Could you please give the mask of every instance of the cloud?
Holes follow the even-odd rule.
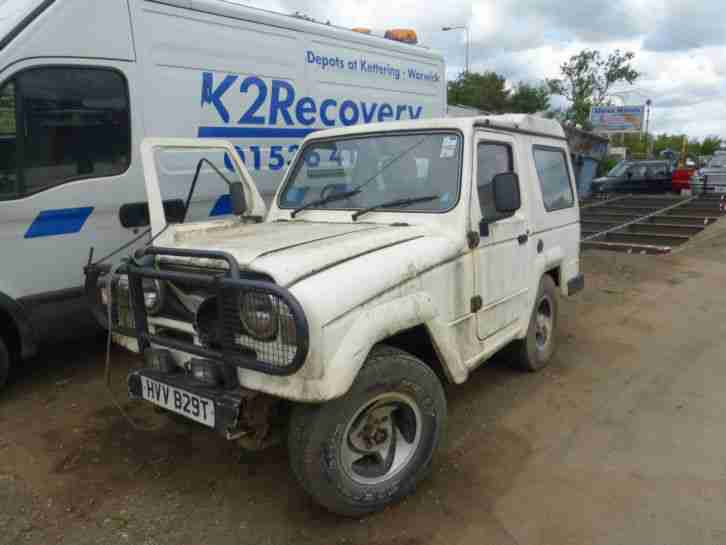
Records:
[[[646,50],[666,52],[679,51],[717,45],[726,45],[726,23],[724,19],[724,5],[722,0],[663,0],[660,8],[655,8],[654,13],[657,23],[653,26],[654,30],[646,35],[643,46]]]
[[[537,82],[558,76],[560,65],[582,49],[599,49],[605,54],[617,49],[636,52],[635,66],[643,74],[624,101],[641,103],[650,98],[654,102],[654,130],[680,133],[684,131],[699,137],[720,132],[726,137],[726,26],[723,0],[512,0],[405,0],[394,2],[390,0],[247,0],[242,3],[290,14],[299,11],[317,19],[345,27],[362,26],[372,28],[377,34],[394,27],[415,28],[422,43],[442,53],[446,60],[448,77],[453,78],[465,67],[465,33],[461,31],[441,32],[441,26],[469,25],[471,33],[470,53],[472,70],[493,70],[504,75],[512,85],[520,81]],[[563,100],[555,96],[552,104],[560,106]]]

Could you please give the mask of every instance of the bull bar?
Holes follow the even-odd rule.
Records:
[[[291,375],[300,369],[304,363],[309,349],[309,330],[308,323],[301,305],[289,291],[271,282],[241,278],[239,265],[234,257],[224,252],[165,248],[152,246],[138,251],[133,259],[129,259],[116,270],[118,274],[127,275],[131,309],[133,317],[133,329],[106,324],[113,332],[137,338],[139,352],[143,353],[154,345],[179,351],[227,365],[280,376]],[[145,304],[142,283],[144,279],[173,282],[182,282],[186,285],[206,290],[216,301],[216,313],[218,336],[216,346],[201,346],[185,340],[165,335],[156,330],[152,333],[149,328],[149,318]],[[281,329],[276,340],[265,342],[248,339],[247,344],[241,340],[243,334],[240,305],[241,295],[248,292],[266,295],[277,310],[276,319],[281,320],[281,312],[293,323]],[[138,264],[142,258],[159,256],[187,257],[225,261],[229,268],[225,273],[209,274],[160,270],[151,265]],[[89,295],[93,302],[99,298]],[[282,365],[278,362],[282,359],[286,360]]]

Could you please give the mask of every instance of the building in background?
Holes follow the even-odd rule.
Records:
[[[592,180],[596,177],[599,163],[608,156],[609,141],[606,137],[568,125],[563,125],[569,144],[579,197],[586,197],[590,195]]]

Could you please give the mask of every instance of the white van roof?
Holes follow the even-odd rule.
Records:
[[[275,12],[265,9],[249,7],[229,0],[143,0],[152,3],[165,4],[212,14],[256,22],[302,32],[329,36],[338,35],[347,41],[354,41],[364,44],[381,47],[385,42],[385,46],[398,51],[419,56],[423,56],[438,60],[443,60],[443,56],[420,45],[407,44],[375,35],[359,33],[347,28],[308,20],[294,15]]]
[[[452,129],[464,131],[469,131],[476,127],[516,131],[562,140],[567,139],[562,126],[556,120],[548,119],[526,114],[505,114],[486,116],[435,118],[410,121],[375,123],[317,131],[308,136],[307,139],[337,137],[345,135],[360,134],[381,131],[436,129]]]

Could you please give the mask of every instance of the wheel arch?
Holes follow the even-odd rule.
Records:
[[[440,379],[444,382],[454,383],[455,381],[450,368],[446,363],[436,342],[429,328],[424,322],[420,324],[403,330],[382,340],[379,344],[395,347],[415,356],[433,370]]]
[[[417,292],[383,302],[361,311],[347,330],[345,337],[339,342],[337,350],[325,372],[326,393],[328,398],[338,397],[348,391],[371,351],[376,345],[383,344],[391,345],[413,353],[410,349],[417,341],[425,343],[416,350],[435,354],[435,358],[421,358],[440,376],[451,382],[460,383],[465,381],[468,374],[452,339],[449,339],[448,328],[438,317],[438,312],[430,296],[422,292]]]
[[[4,293],[0,292],[0,327],[0,334],[6,342],[11,355],[25,359],[31,357],[37,353],[37,344],[30,321],[25,310],[22,305]]]

